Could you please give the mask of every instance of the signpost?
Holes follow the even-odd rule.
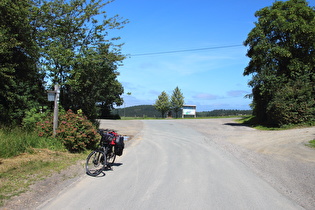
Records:
[[[55,90],[53,91],[48,91],[48,101],[54,101],[54,109],[53,126],[53,135],[55,138],[56,132],[56,130],[58,126],[58,107],[59,101],[60,89],[59,85],[56,85],[54,86]]]

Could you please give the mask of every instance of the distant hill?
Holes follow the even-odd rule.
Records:
[[[220,110],[207,111],[201,112],[197,112],[197,117],[204,117],[221,116],[231,116],[246,115],[250,115],[252,114],[252,110],[230,110],[218,109]]]
[[[152,105],[139,105],[137,106],[128,107],[124,108],[120,108],[112,110],[112,114],[117,114],[122,117],[124,116],[127,117],[150,117],[157,118],[161,117],[161,113],[155,109],[156,108]]]
[[[155,109],[156,108],[152,105],[140,105],[136,106],[128,107],[124,108],[120,108],[112,110],[112,114],[114,115],[118,115],[121,117],[125,116],[126,117],[142,117],[159,118],[161,117],[161,113]],[[227,110],[221,109],[219,110],[207,111],[201,112],[197,112],[197,117],[203,117],[222,116],[229,116],[246,115],[250,115],[252,114],[252,110]]]

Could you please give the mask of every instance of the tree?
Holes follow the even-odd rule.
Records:
[[[87,57],[95,58],[89,62],[80,62],[74,65],[75,70],[65,86],[64,93],[64,100],[69,100],[64,103],[66,109],[78,110],[82,109],[90,119],[94,119],[99,116],[104,117],[110,115],[110,111],[113,107],[113,104],[122,105],[123,101],[120,95],[122,95],[124,90],[121,84],[117,79],[118,72],[116,67],[110,57],[117,59],[113,53],[109,52],[107,44],[99,47],[95,52],[92,51],[88,52],[94,55],[87,55]],[[96,103],[98,103],[101,110],[97,109]],[[81,60],[84,61],[85,57]]]
[[[13,1],[9,0],[1,0],[0,5],[0,14],[1,18],[0,23],[0,123],[7,124],[19,124],[24,116],[25,111],[29,110],[43,100],[44,94],[43,79],[43,75],[39,73],[37,66],[37,61],[39,56],[38,51],[38,46],[34,37],[34,28],[30,23],[31,18],[32,2],[28,0]]]
[[[173,110],[174,110],[176,118],[178,117],[178,113],[182,108],[184,104],[184,97],[181,91],[178,87],[178,85],[173,91],[173,93],[171,99],[171,105]]]
[[[169,111],[171,108],[171,103],[170,103],[168,94],[164,91],[158,96],[158,98],[155,103],[154,106],[157,110],[161,112],[162,119],[163,118],[165,117],[165,113]]]
[[[44,1],[36,0],[37,4],[33,11],[34,17],[33,23],[37,30],[37,38],[41,51],[41,67],[47,74],[47,78],[53,84],[59,84],[61,88],[60,100],[63,108],[77,110],[82,109],[89,118],[94,118],[97,112],[96,104],[101,103],[103,108],[110,109],[114,104],[121,105],[122,101],[120,96],[123,92],[122,86],[117,80],[117,67],[125,57],[120,52],[122,44],[115,44],[119,37],[110,38],[108,35],[110,30],[122,28],[127,21],[121,19],[118,15],[107,19],[106,13],[103,8],[113,1],[109,1],[105,3],[101,0],[58,0]]]
[[[259,19],[243,44],[249,48],[247,55],[250,59],[248,66],[244,69],[244,75],[253,75],[249,84],[252,88],[253,108],[253,112],[259,123],[266,123],[280,126],[285,124],[307,122],[311,121],[315,119],[314,111],[315,103],[315,9],[311,8],[305,0],[290,0],[285,2],[279,1],[275,2],[272,6],[263,8],[254,14]]]

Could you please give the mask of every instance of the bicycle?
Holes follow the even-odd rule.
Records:
[[[99,145],[100,146],[89,154],[86,160],[86,173],[91,176],[96,176],[106,169],[111,169],[112,164],[113,165],[116,158],[115,147],[117,139],[122,138],[115,131],[111,130],[99,129],[98,132],[100,133],[101,137]]]

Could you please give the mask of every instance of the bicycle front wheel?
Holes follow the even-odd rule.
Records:
[[[88,155],[86,162],[86,173],[91,176],[96,176],[98,175],[104,170],[106,161],[106,157],[103,151],[99,150],[96,150],[92,152]]]

